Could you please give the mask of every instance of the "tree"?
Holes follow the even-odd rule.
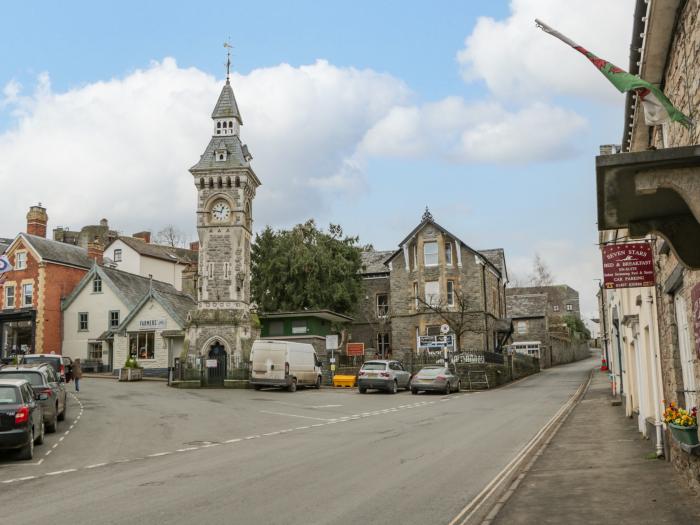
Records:
[[[251,293],[260,310],[267,312],[310,309],[329,309],[346,315],[353,311],[361,292],[361,279],[359,273],[361,262],[360,250],[357,237],[346,237],[340,225],[330,224],[327,233],[318,228],[314,220],[309,220],[288,230],[273,231],[269,226],[256,236],[251,253]]]
[[[155,237],[156,243],[173,247],[184,247],[186,242],[186,238],[183,232],[170,223],[158,232]]]
[[[529,279],[529,284],[532,286],[551,286],[554,282],[552,275],[547,265],[537,252],[533,262],[533,269]]]
[[[430,298],[426,299],[419,296],[416,299],[419,306],[425,311],[429,311],[440,317],[443,322],[448,325],[455,338],[455,347],[457,351],[462,351],[462,339],[464,334],[471,329],[475,320],[475,316],[478,312],[469,310],[470,302],[468,295],[461,291],[455,291],[453,295],[454,299],[454,304],[450,305],[443,299],[435,302]]]

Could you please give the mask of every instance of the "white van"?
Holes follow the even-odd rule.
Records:
[[[255,340],[251,350],[251,377],[250,382],[256,390],[266,386],[286,387],[290,392],[295,392],[298,385],[313,386],[320,389],[322,375],[321,364],[311,344],[272,340]]]

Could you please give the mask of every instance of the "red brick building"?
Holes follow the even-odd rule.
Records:
[[[1,276],[0,294],[0,356],[5,357],[16,351],[39,353],[61,353],[62,331],[61,300],[69,294],[94,263],[84,248],[46,239],[48,217],[44,208],[39,205],[31,207],[27,217],[27,232],[18,234],[5,252],[14,268]]]

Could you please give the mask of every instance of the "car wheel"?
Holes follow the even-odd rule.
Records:
[[[262,387],[263,386],[255,384],[257,385],[253,385],[254,390],[258,391],[261,390]]]
[[[462,380],[458,381],[456,390],[454,391],[459,392],[460,392],[461,388],[461,381]]]
[[[296,379],[292,379],[292,381],[290,385],[287,388],[289,392],[296,392],[297,388],[297,384]]]
[[[411,390],[411,386],[412,380],[410,377],[406,385],[405,389],[406,391]]]
[[[416,389],[411,389],[411,393],[414,395],[417,395],[418,394],[418,390]]]
[[[19,459],[24,460],[32,460],[34,455],[34,431],[32,428],[31,432],[31,436],[29,442],[25,447],[21,448],[18,455]]]
[[[367,392],[367,388],[365,387],[359,387],[359,389],[358,389],[360,394],[366,394]]]
[[[445,395],[449,395],[451,392],[450,384],[449,381],[448,381],[445,388]]]
[[[45,425],[42,418],[40,432],[35,441],[35,445],[40,445],[44,443],[45,429]]]
[[[391,384],[389,389],[389,393],[394,394],[396,394],[398,390],[398,387],[397,382],[395,379]]]
[[[318,376],[315,384],[315,388],[320,390],[321,386],[321,376]]]
[[[57,430],[57,419],[58,421],[57,408],[54,414],[52,422],[47,425],[46,426],[46,432],[51,433],[55,433]]]

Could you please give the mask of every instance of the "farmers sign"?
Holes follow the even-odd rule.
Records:
[[[604,285],[605,289],[616,289],[653,286],[655,284],[652,251],[651,245],[646,243],[630,243],[603,246],[603,263]]]

